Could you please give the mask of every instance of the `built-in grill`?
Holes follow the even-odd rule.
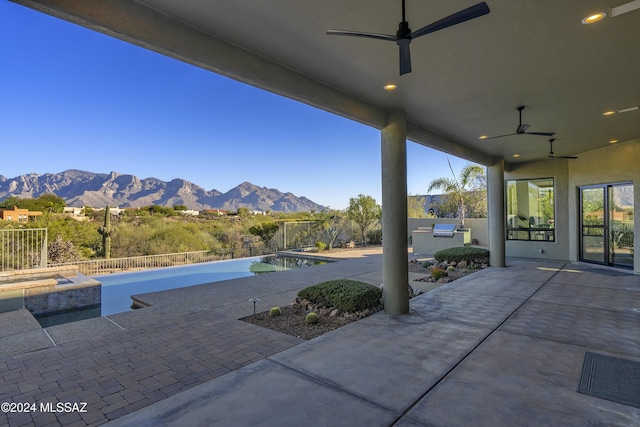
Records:
[[[450,238],[454,236],[454,232],[456,228],[456,224],[434,224],[433,231],[433,237],[448,237]]]

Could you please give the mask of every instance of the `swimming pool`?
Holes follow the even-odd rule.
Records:
[[[101,306],[93,307],[39,317],[38,321],[44,327],[95,317],[104,316],[131,310],[132,301],[130,297],[134,295],[227,280],[259,274],[305,267],[322,264],[327,262],[299,258],[269,256],[265,257],[254,257],[210,262],[181,266],[161,268],[128,273],[124,273],[96,276],[95,279],[102,283],[101,292]]]

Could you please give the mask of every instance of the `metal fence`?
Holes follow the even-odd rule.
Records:
[[[48,236],[46,228],[38,228],[36,229],[6,229],[0,230],[0,271],[20,270],[38,268],[43,268],[47,266],[47,240]]]
[[[186,265],[220,260],[263,255],[264,250],[250,247],[237,250],[220,253],[211,251],[201,251],[178,253],[154,255],[119,258],[100,259],[54,264],[49,265],[49,267],[55,267],[69,265],[73,265],[78,267],[78,272],[87,276],[94,276],[147,269]]]

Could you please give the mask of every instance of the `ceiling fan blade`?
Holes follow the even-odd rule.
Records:
[[[523,132],[524,134],[533,135],[548,136],[552,136],[556,134],[553,132]]]
[[[365,33],[346,30],[327,30],[326,34],[331,35],[349,36],[367,38],[396,42],[398,36],[392,35],[371,33]]]
[[[578,159],[578,157],[574,156],[555,156],[554,152],[553,151],[553,142],[556,140],[552,138],[553,139],[549,139],[550,147],[550,151],[548,155],[549,158],[552,159]]]
[[[489,13],[491,11],[485,1],[450,15],[411,33],[410,37],[413,39],[428,34],[447,28],[484,15]]]
[[[484,140],[488,140],[500,138],[509,136],[518,135],[518,133],[512,133],[508,134],[505,134],[497,136],[490,137],[484,138],[482,139]]]
[[[412,72],[411,65],[410,48],[409,44],[403,44],[399,46],[399,55],[400,75],[403,75]]]
[[[549,155],[548,157],[551,159],[578,159],[578,157],[574,156],[561,156]]]

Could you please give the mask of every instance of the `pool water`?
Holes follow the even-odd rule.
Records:
[[[298,258],[269,256],[270,257],[252,257],[195,264],[184,266],[170,267],[133,272],[97,276],[93,278],[102,283],[101,292],[101,307],[92,307],[44,316],[37,318],[42,327],[48,327],[53,325],[129,311],[132,303],[131,296],[141,294],[227,280],[271,272],[311,266],[326,263],[324,262]]]

